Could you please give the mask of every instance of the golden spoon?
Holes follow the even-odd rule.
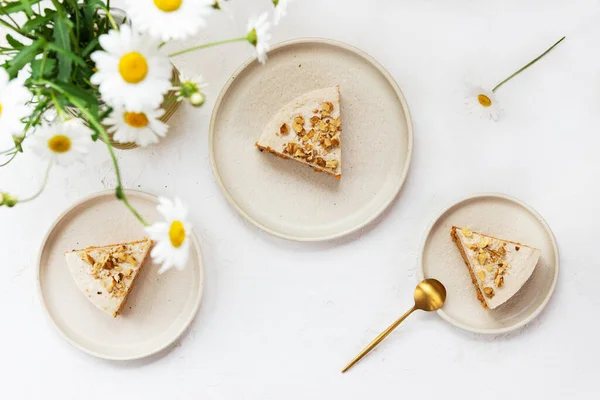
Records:
[[[378,345],[382,341],[402,322],[414,311],[418,309],[425,311],[434,311],[442,307],[446,298],[446,290],[442,283],[435,279],[425,279],[417,285],[414,294],[415,305],[401,317],[397,320],[379,335],[346,366],[342,371],[342,373],[346,372],[350,368]]]

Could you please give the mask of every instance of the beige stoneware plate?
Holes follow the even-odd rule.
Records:
[[[136,220],[122,203],[116,199],[112,190],[95,194],[76,203],[60,216],[51,228],[41,247],[38,264],[38,279],[42,302],[49,317],[62,336],[73,346],[96,357],[114,360],[130,360],[148,356],[166,348],[178,338],[192,321],[201,302],[204,279],[202,256],[197,238],[193,235],[189,263],[183,271],[171,270],[161,275],[157,274],[158,267],[148,260],[137,279],[121,315],[115,319],[95,307],[78,289],[65,263],[64,255],[66,251],[97,245],[109,244],[135,240],[145,237],[143,226]],[[129,200],[150,223],[161,219],[156,210],[157,199],[153,196],[139,191],[126,191]]]
[[[447,287],[447,299],[443,308],[438,311],[441,317],[456,326],[472,332],[498,334],[508,332],[523,326],[535,318],[547,304],[554,290],[558,278],[559,260],[557,243],[551,230],[542,217],[534,210],[523,202],[503,194],[482,194],[469,197],[456,203],[443,211],[430,228],[423,242],[421,252],[421,278],[437,278]],[[450,235],[452,225],[468,228],[475,231],[533,246],[541,250],[541,258],[532,276],[516,295],[503,305],[494,310],[484,310],[476,297],[475,290],[466,266]]]
[[[403,184],[410,164],[413,143],[412,124],[407,104],[396,82],[378,62],[363,52],[345,44],[323,39],[298,39],[275,46],[265,67],[250,59],[228,81],[216,102],[211,121],[209,139],[210,157],[217,180],[227,199],[242,216],[265,231],[284,238],[302,241],[328,240],[348,234],[370,223],[393,201]],[[304,165],[259,152],[254,146],[267,122],[287,102],[304,93],[335,85],[340,86],[343,132],[342,136],[343,168],[341,182],[321,173],[316,173]]]

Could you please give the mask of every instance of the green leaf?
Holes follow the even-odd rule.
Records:
[[[41,26],[46,25],[54,18],[56,12],[53,10],[46,9],[45,15],[37,15],[33,18],[27,21],[22,27],[23,31],[28,32],[34,31]]]
[[[23,1],[17,1],[7,2],[3,3],[2,10],[2,14],[11,14],[17,12],[22,12],[24,11],[31,15],[31,6],[38,3],[43,0],[27,0]]]
[[[30,45],[23,48],[14,58],[9,61],[9,67],[7,70],[11,78],[15,78],[17,74],[25,65],[34,60],[35,56],[40,53],[43,49],[46,43],[45,39],[38,39]]]
[[[98,105],[98,99],[91,93],[85,90],[78,86],[68,83],[58,82],[54,82],[58,86],[71,96],[84,103],[89,107],[97,109]]]
[[[61,55],[70,59],[77,64],[83,67],[86,67],[87,65],[83,59],[75,54],[64,49],[58,46],[54,43],[47,43],[46,47],[47,47],[48,50],[55,51],[58,55],[58,53]]]
[[[7,34],[6,37],[7,42],[15,49],[19,50],[23,48],[24,46],[24,44],[17,40],[12,36],[9,34]]]
[[[94,38],[89,42],[82,52],[82,56],[85,57],[86,57],[94,50],[95,50],[99,43],[98,38]]]
[[[73,59],[65,54],[71,54],[71,45],[70,32],[74,24],[59,12],[55,17],[54,33],[55,45],[59,48],[66,51],[64,52],[57,52],[58,64],[58,80],[65,82],[69,80],[72,70],[72,65]]]
[[[31,8],[31,4],[30,0],[21,0],[22,5],[23,3],[24,10],[29,17],[31,17],[33,13]]]
[[[51,76],[54,71],[56,67],[56,60],[51,58],[47,58],[44,63],[42,59],[36,59],[31,62],[32,74],[32,78],[37,79],[46,77]],[[43,73],[41,70],[43,64]]]

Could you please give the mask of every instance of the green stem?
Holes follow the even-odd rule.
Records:
[[[35,36],[33,36],[23,31],[17,27],[12,25],[9,23],[0,18],[0,24],[1,24],[12,30],[20,35],[21,35],[30,39],[35,40]],[[0,8],[3,12],[4,14],[4,12],[1,6]]]
[[[101,7],[105,12],[107,17],[111,24],[114,30],[119,30],[119,26],[118,25],[114,19],[111,13],[109,8]]]
[[[122,188],[122,180],[117,158],[111,145],[110,144],[110,139],[106,131],[102,125],[86,108],[80,101],[69,94],[60,87],[49,81],[45,80],[40,80],[39,83],[44,84],[52,88],[66,97],[73,105],[79,109],[82,114],[86,117],[88,121],[99,133],[107,147],[114,166],[117,180],[117,185],[116,192],[117,198],[121,200],[137,219],[145,226],[149,226],[149,225],[138,212],[129,202]]]
[[[168,57],[172,57],[198,50],[223,44],[231,43],[235,42],[246,41],[247,37],[245,36],[243,37],[242,37],[230,39],[220,41],[212,42],[189,48],[169,54]]]
[[[50,162],[46,170],[45,174],[44,179],[40,188],[34,195],[28,198],[21,200],[19,200],[19,203],[25,203],[33,200],[37,198],[43,191],[47,183],[50,171],[53,164],[54,163]]]
[[[15,147],[10,148],[12,149],[8,149],[6,150],[0,151],[0,154],[6,154],[11,153],[17,150],[16,149]]]
[[[10,163],[16,156],[19,153],[15,150],[11,157],[5,162],[1,164],[0,163],[0,167],[3,167]]]
[[[505,83],[532,65],[543,57],[548,53],[561,42],[565,39],[564,35],[562,38],[555,43],[553,45],[540,55],[524,66],[502,81],[495,86],[492,90],[492,92],[494,92]]]

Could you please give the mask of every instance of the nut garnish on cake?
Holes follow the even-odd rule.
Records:
[[[291,159],[310,166],[317,171],[326,173],[340,179],[341,175],[341,140],[342,128],[340,110],[339,88],[336,86],[307,93],[286,104],[272,119],[267,125],[256,145],[260,150],[264,150],[284,158]]]
[[[476,289],[477,297],[485,308],[494,309],[507,301],[517,293],[533,273],[541,254],[540,250],[516,242],[500,239],[472,231],[466,228],[459,228],[454,226],[451,230],[451,236],[458,248],[468,269]]]

